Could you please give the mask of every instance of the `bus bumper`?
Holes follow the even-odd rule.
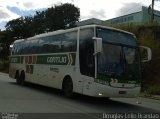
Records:
[[[90,85],[87,83],[84,84],[83,90],[83,94],[86,95],[97,97],[118,97],[131,98],[138,97],[138,96],[140,92],[140,86],[138,87],[122,88],[118,88],[102,84],[94,82],[92,83],[90,83]]]

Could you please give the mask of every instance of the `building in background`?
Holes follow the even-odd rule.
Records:
[[[99,19],[93,18],[85,20],[84,20],[76,23],[77,26],[81,26],[94,24],[101,25],[103,21]]]
[[[76,23],[77,26],[89,25],[94,24],[108,26],[123,24],[135,24],[139,25],[149,23],[151,22],[151,9],[149,9],[146,7],[142,6],[142,7],[141,11],[125,15],[114,18],[107,20],[103,21],[99,19],[93,18],[81,21]],[[154,22],[158,22],[156,23],[160,24],[160,11],[154,10]]]
[[[125,24],[131,24],[129,23],[138,24],[145,24],[151,22],[151,9],[149,9],[146,7],[142,6],[142,7],[141,11],[133,13],[126,15],[125,15],[111,19],[107,20],[102,23],[102,25],[110,25]],[[154,22],[156,22],[160,24],[160,11],[154,10]]]

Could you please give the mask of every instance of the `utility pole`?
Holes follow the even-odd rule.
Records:
[[[152,0],[151,11],[151,23],[153,23],[154,19],[154,0]]]

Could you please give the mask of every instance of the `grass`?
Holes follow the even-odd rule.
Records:
[[[156,83],[153,81],[149,82],[144,82],[142,87],[141,88],[141,95],[148,96],[156,95],[160,95],[160,84],[158,83]]]
[[[154,84],[155,85],[151,85],[143,92],[147,95],[160,95],[160,85]]]
[[[8,73],[9,71],[9,61],[8,60],[4,60],[0,59],[0,72]]]

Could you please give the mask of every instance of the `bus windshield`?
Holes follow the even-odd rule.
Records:
[[[98,64],[98,74],[105,75],[112,78],[126,79],[133,80],[138,80],[140,77],[140,66],[139,62],[140,60],[137,46],[136,39],[132,35],[116,31],[109,30],[103,29],[98,29],[97,32],[97,37],[99,37],[103,39],[103,49],[102,53],[98,54],[98,60],[97,58]]]

